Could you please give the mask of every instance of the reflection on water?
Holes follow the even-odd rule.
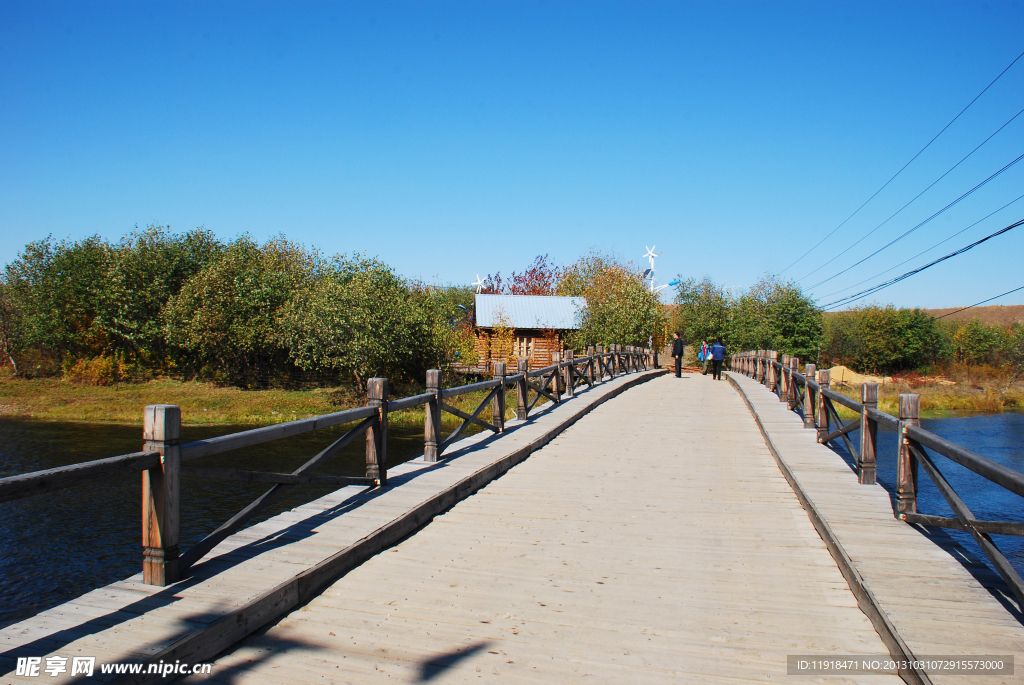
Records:
[[[104,481],[0,504],[0,626],[29,615],[138,572],[141,568],[141,474],[133,473]],[[142,444],[140,426],[45,422],[0,418],[0,477],[35,471],[141,450]],[[272,486],[268,485],[183,478],[181,496],[181,548],[183,552]],[[188,465],[229,467],[260,471],[291,472],[344,433],[351,425],[312,432],[239,451],[191,461]],[[388,462],[392,466],[422,455],[423,426],[391,424],[388,431]],[[359,439],[317,469],[319,475],[365,476],[365,442]],[[253,520],[252,524],[331,492],[330,486],[296,486]],[[250,429],[252,425],[183,427],[183,442]]]

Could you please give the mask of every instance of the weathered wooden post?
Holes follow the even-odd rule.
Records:
[[[861,387],[861,400],[862,404],[860,434],[860,460],[858,464],[858,479],[860,484],[876,484],[876,474],[877,421],[869,417],[868,411],[877,409],[878,395],[878,383],[864,383]]]
[[[144,410],[144,451],[161,453],[161,465],[142,472],[142,518],[143,582],[150,585],[167,586],[180,580],[179,557],[180,525],[180,457],[181,417],[180,408],[175,405],[160,404],[146,406]]]
[[[517,383],[517,420],[527,420],[527,407],[528,389],[526,377],[528,370],[529,360],[525,358],[520,358],[517,362],[517,372],[523,376]]]
[[[551,380],[554,381],[548,385],[550,386],[557,403],[561,401],[561,370],[560,366],[561,360],[561,353],[556,351],[552,353],[552,364],[555,365],[555,369],[551,372],[553,377]]]
[[[568,363],[565,370],[566,397],[574,397],[575,372],[574,363],[574,350],[568,348],[565,352],[565,358]]]
[[[499,381],[499,385],[492,401],[492,416],[494,425],[498,427],[499,432],[504,432],[504,422],[506,403],[505,386],[506,366],[506,362],[494,362],[494,380]]]
[[[609,353],[608,362],[609,376],[614,379],[618,372],[617,365],[617,344],[610,344],[608,347]]]
[[[366,477],[374,479],[382,486],[386,485],[387,477],[387,458],[386,454],[388,413],[388,383],[386,378],[375,378],[369,378],[367,383],[368,405],[376,408],[378,413],[376,419],[366,431]]]
[[[774,364],[778,359],[778,351],[771,350],[768,354],[768,386],[772,393],[776,391],[778,384],[778,377],[776,368]]]
[[[594,346],[588,346],[586,350],[586,354],[589,358],[586,374],[589,381],[589,386],[592,387],[596,380],[595,375],[595,358],[594,360],[595,350]]]
[[[636,371],[635,346],[626,346],[626,371],[628,374]]]
[[[429,462],[436,462],[438,457],[437,450],[441,428],[441,369],[429,369],[426,374],[426,391],[435,397],[425,404],[424,437],[424,461]]]
[[[817,442],[822,442],[829,433],[829,417],[825,402],[826,398],[823,391],[829,387],[830,381],[830,370],[826,369],[821,369],[818,373],[819,392],[817,394],[816,420],[817,430]]]
[[[815,392],[812,390],[811,381],[814,377],[816,368],[816,364],[806,364],[805,369],[805,377],[806,379],[804,391],[804,400],[803,404],[804,410],[804,428],[811,429],[815,428]]]
[[[916,501],[918,472],[918,460],[910,451],[907,429],[912,426],[920,426],[920,395],[913,393],[902,393],[899,397],[898,469],[897,478],[896,506],[897,514],[917,513]]]
[[[596,345],[596,354],[598,357],[596,360],[596,365],[598,381],[602,382],[604,381],[605,367],[605,361],[603,355],[605,354],[604,345]]]
[[[780,378],[779,398],[780,402],[788,402],[789,382],[789,371],[790,367],[789,362],[789,355],[782,355]]]
[[[799,372],[799,359],[796,357],[790,357],[790,369],[787,407],[791,410],[795,409],[797,402],[798,384],[796,380],[796,376]]]

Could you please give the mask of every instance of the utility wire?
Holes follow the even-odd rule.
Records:
[[[1024,224],[1024,220],[1020,220],[966,246],[915,269],[882,283],[850,296],[845,297],[825,305],[824,309],[829,309],[844,305],[872,294],[906,279],[942,262],[964,253],[985,242]]]
[[[950,312],[939,317],[936,317],[939,319],[973,308],[1004,296],[1024,289],[1024,286],[1022,286],[1009,291],[1008,291],[996,296],[957,310]]]
[[[1019,116],[1024,112],[1023,108],[977,146],[898,210],[873,229],[842,251],[814,270],[799,279],[803,280],[819,271],[858,245],[887,223],[894,218],[936,184],[943,179]]]
[[[979,189],[1024,158],[1024,154],[1022,154],[986,179],[915,226],[902,234],[874,252],[848,267],[830,277],[811,286],[809,290],[828,282],[865,262],[912,233],[949,209]]]
[[[910,258],[903,261],[871,277],[849,286],[822,296],[824,298],[829,297],[853,288],[873,280],[914,260],[926,253],[938,247],[980,223],[1020,200],[1024,198],[1023,194],[982,218]]]
[[[914,156],[847,218],[815,245],[779,273],[783,273],[806,257],[843,226],[886,187],[940,136],[998,80],[1024,55],[1023,51],[973,99],[922,148]]]

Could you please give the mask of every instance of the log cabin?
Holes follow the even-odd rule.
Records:
[[[511,365],[507,368],[515,370],[517,359],[528,358],[530,370],[551,365],[553,353],[563,351],[563,332],[578,329],[580,316],[586,307],[586,299],[582,297],[519,295],[477,294],[475,299],[476,333],[475,347],[479,363],[472,371],[488,373],[493,361],[505,361]]]

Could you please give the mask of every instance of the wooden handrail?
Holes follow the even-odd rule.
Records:
[[[134,472],[152,468],[160,463],[160,453],[153,451],[145,451],[17,475],[0,479],[0,502],[14,500],[76,486],[129,472]]]
[[[897,429],[897,470],[893,507],[896,517],[909,523],[961,530],[970,533],[1015,595],[1020,606],[1024,609],[1024,581],[989,536],[993,534],[1024,535],[1024,522],[977,521],[927,453],[926,447],[983,477],[998,486],[1024,498],[1024,474],[954,443],[921,427],[919,394],[905,393],[900,395],[900,417],[877,410],[878,386],[874,383],[863,383],[860,402],[829,389],[829,370],[817,371],[820,383],[813,378],[814,366],[808,365],[808,374],[800,374],[784,354],[782,362],[775,361],[776,353],[767,350],[769,378],[763,380],[756,367],[748,363],[750,353],[735,354],[734,371],[762,380],[773,392],[777,389],[771,377],[777,373],[782,379],[779,398],[791,397],[795,386],[803,383],[806,397],[817,394],[816,407],[804,406],[805,426],[817,428],[818,442],[825,444],[841,437],[855,462],[860,483],[873,485],[876,480],[876,431],[880,423]],[[955,518],[922,514],[917,511],[917,466],[923,468],[955,514]],[[842,424],[832,401],[860,413],[860,421]],[[860,446],[859,451],[847,435],[860,429]],[[808,421],[807,411],[816,412],[814,421]],[[830,428],[833,420],[838,426],[837,431]]]
[[[186,461],[280,439],[367,418],[375,413],[371,407],[359,407],[326,415],[288,422],[192,442],[181,446],[182,460]]]
[[[388,413],[425,405],[424,460],[433,461],[472,423],[500,434],[504,432],[505,387],[517,387],[517,418],[524,420],[542,397],[559,404],[563,390],[568,398],[584,383],[591,386],[615,376],[647,369],[654,353],[649,349],[611,345],[608,350],[588,348],[586,356],[576,358],[570,350],[564,360],[557,357],[554,364],[530,371],[522,362],[514,375],[505,375],[505,363],[495,363],[495,379],[444,389],[440,387],[441,371],[431,369],[427,374],[427,392],[394,400],[388,399],[386,378],[368,379],[369,405],[322,415],[180,444],[180,409],[174,405],[151,405],[145,408],[144,451],[29,473],[0,478],[0,502],[46,493],[130,472],[143,472],[143,514],[144,582],[163,586],[175,582],[220,542],[295,485],[386,485]],[[180,477],[273,484],[274,486],[186,552],[178,555]],[[291,474],[221,468],[180,466],[184,462],[353,422],[360,423]],[[365,477],[314,475],[312,471],[365,432],[367,444],[367,471]],[[487,390],[487,396],[471,414],[444,403],[444,399]],[[445,440],[440,437],[440,413],[445,410],[464,420]],[[493,404],[493,424],[478,417],[488,404]],[[530,390],[536,394],[530,402]]]

